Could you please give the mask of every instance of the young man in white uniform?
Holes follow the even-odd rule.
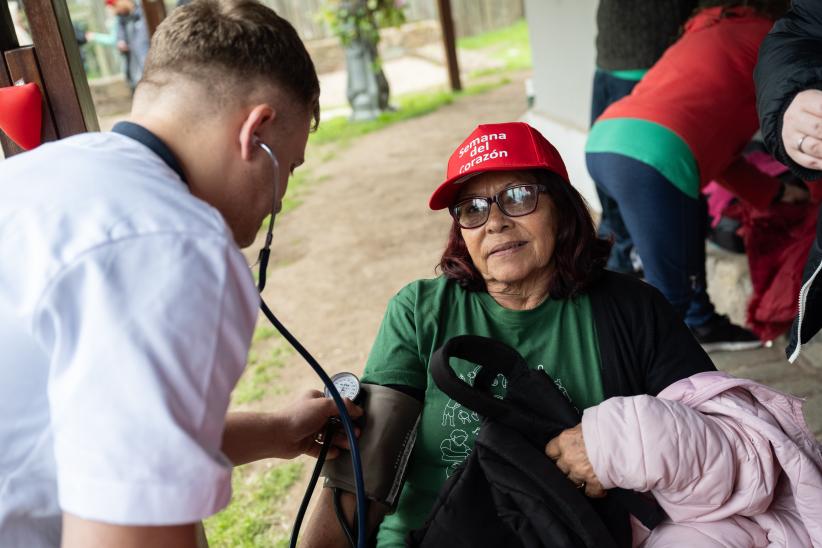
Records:
[[[317,116],[319,86],[312,62],[291,25],[254,0],[201,0],[174,11],[156,32],[143,79],[135,92],[131,120],[110,132],[76,136],[0,162],[0,546],[40,547],[133,546],[195,546],[195,523],[223,508],[230,499],[231,465],[269,457],[287,458],[314,451],[313,437],[335,411],[332,402],[313,393],[281,413],[226,415],[231,391],[243,370],[260,302],[248,266],[238,248],[252,244],[262,221],[285,191],[289,173],[302,162],[309,128]],[[259,143],[271,148],[281,167],[277,182],[272,160]]]

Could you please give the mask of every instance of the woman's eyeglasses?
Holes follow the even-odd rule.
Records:
[[[527,215],[535,211],[538,204],[538,197],[540,192],[547,192],[547,186],[539,184],[523,184],[505,188],[495,195],[490,197],[471,197],[461,200],[450,208],[451,215],[462,229],[478,228],[486,223],[489,217],[492,204],[496,203],[502,213],[509,217],[518,217]]]

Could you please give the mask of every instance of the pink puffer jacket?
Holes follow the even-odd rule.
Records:
[[[822,449],[804,423],[801,400],[750,380],[735,378],[722,372],[707,372],[674,383],[658,395],[612,398],[583,412],[582,427],[586,448],[595,472],[605,488],[619,487],[651,493],[670,517],[650,533],[635,525],[634,546],[653,548],[675,546],[744,548],[774,546],[822,548]]]

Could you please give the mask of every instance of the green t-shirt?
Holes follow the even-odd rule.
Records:
[[[407,530],[419,527],[432,508],[440,487],[471,451],[480,426],[480,416],[446,397],[437,387],[428,373],[429,360],[433,352],[454,336],[465,334],[481,335],[498,340],[517,350],[531,367],[548,372],[559,388],[580,411],[603,401],[599,351],[589,297],[585,295],[569,300],[547,300],[533,310],[517,311],[503,308],[485,292],[470,292],[443,277],[410,283],[391,300],[366,365],[363,382],[412,386],[425,391],[424,408],[406,482],[395,513],[386,517],[378,534],[378,546],[403,546]],[[480,367],[454,358],[451,365],[464,381],[471,383]],[[493,382],[493,389],[502,395],[508,381],[501,375]]]

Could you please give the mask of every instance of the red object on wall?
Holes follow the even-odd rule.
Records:
[[[38,146],[41,142],[42,108],[42,97],[39,87],[32,83],[0,88],[0,130],[4,131],[15,143],[25,150],[29,150]]]

